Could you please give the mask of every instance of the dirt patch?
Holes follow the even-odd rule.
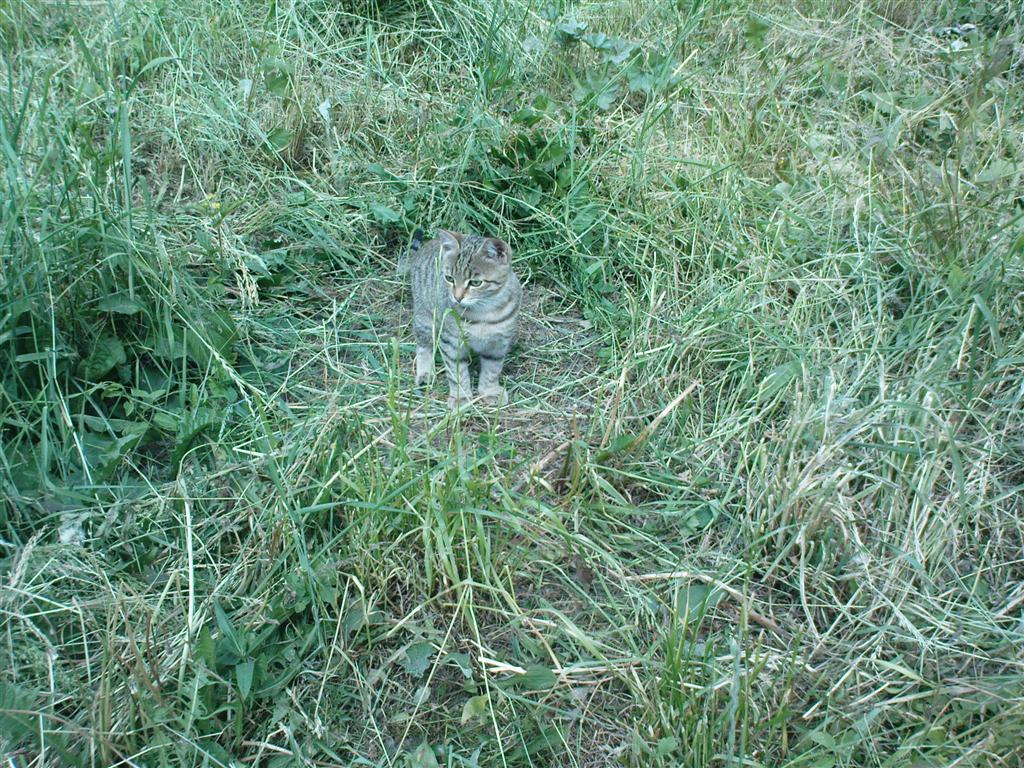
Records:
[[[331,381],[341,404],[357,405],[366,422],[377,426],[386,445],[394,425],[394,410],[400,410],[408,425],[410,445],[447,451],[455,429],[475,438],[487,439],[509,463],[536,462],[573,436],[585,434],[604,382],[598,375],[600,335],[570,301],[543,286],[529,285],[524,296],[519,340],[507,360],[504,376],[512,401],[500,410],[476,404],[455,419],[448,418],[447,390],[440,358],[434,383],[417,391],[413,383],[414,344],[410,326],[411,296],[405,286],[392,280],[368,280],[327,285],[325,292],[337,300],[327,313],[318,315],[308,332],[328,340],[321,352],[325,359],[311,377],[311,385],[321,389]]]

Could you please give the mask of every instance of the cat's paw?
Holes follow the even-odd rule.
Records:
[[[483,403],[490,406],[503,406],[508,404],[509,400],[507,392],[503,387],[494,387],[496,388],[485,390],[481,390],[479,394]]]

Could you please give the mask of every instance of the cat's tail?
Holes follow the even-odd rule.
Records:
[[[398,273],[399,277],[408,275],[410,270],[412,258],[419,250],[422,244],[423,232],[422,228],[417,228],[414,232],[408,249],[399,256],[398,265]]]

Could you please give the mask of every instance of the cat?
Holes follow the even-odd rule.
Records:
[[[415,378],[417,386],[422,385],[434,370],[436,336],[444,363],[449,385],[448,408],[455,409],[472,399],[469,363],[471,350],[480,358],[478,393],[482,401],[490,405],[506,405],[508,400],[507,392],[499,382],[504,360],[516,338],[518,315],[522,298],[522,286],[510,266],[511,249],[507,242],[499,238],[457,233],[441,229],[435,239],[422,243],[423,230],[417,228],[404,263],[400,262],[399,271],[410,275],[413,301],[413,330],[416,343]]]

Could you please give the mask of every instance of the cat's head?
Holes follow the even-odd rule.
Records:
[[[439,236],[443,277],[452,305],[472,306],[499,292],[509,280],[511,250],[509,245],[500,238],[484,237],[439,230]]]

